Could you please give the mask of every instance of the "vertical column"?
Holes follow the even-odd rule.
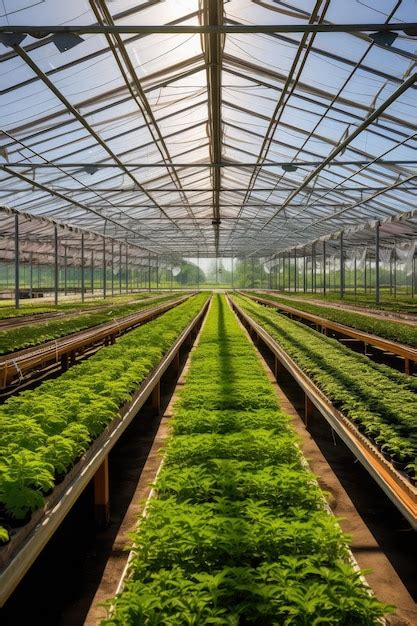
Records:
[[[29,259],[29,298],[32,299],[33,295],[33,252],[30,252]]]
[[[327,242],[323,241],[323,294],[326,295],[326,249],[326,243]]]
[[[101,465],[98,469],[94,477],[94,493],[95,515],[96,522],[99,527],[102,528],[108,525],[110,516],[109,507],[109,477],[108,456],[105,457]]]
[[[199,249],[197,252],[197,287],[199,291],[200,289],[200,280],[199,257]]]
[[[84,264],[85,266],[84,249],[84,235],[82,232],[81,237],[81,298],[82,302],[84,301],[85,291],[85,269]]]
[[[375,236],[375,300],[378,305],[380,302],[380,222],[377,222]]]
[[[159,288],[159,257],[157,254],[156,259],[156,289],[158,292]]]
[[[356,296],[357,292],[357,259],[355,255],[354,260],[354,293]]]
[[[114,295],[114,243],[112,240],[111,245],[111,290],[112,298]]]
[[[344,298],[345,290],[345,286],[344,265],[344,241],[343,232],[341,232],[340,239],[340,296],[342,300]]]
[[[394,298],[396,298],[397,294],[397,263],[396,244],[396,238],[394,238],[394,252],[393,250],[394,257],[393,261],[394,269],[394,276],[393,274],[394,281],[393,288],[394,294]]]
[[[90,270],[91,284],[91,290],[92,296],[94,293],[94,253],[92,249],[91,252],[91,266]]]
[[[102,257],[103,267],[103,298],[106,299],[107,295],[107,267],[106,262],[107,264],[106,255],[106,239],[107,238],[103,237]]]
[[[307,289],[307,270],[306,255],[306,251],[304,247],[303,252],[303,292],[306,293]]]
[[[151,289],[151,256],[149,252],[148,261],[148,290],[150,293]]]
[[[122,292],[122,245],[120,242],[119,247],[119,268],[118,266],[119,274],[119,294],[123,293]]]
[[[125,290],[126,288],[126,293],[129,293],[129,262],[128,249],[128,245],[126,242],[125,261],[125,267],[126,279],[126,283]]]
[[[64,294],[66,297],[67,293],[67,282],[68,274],[67,276],[68,271],[67,260],[67,244],[64,244]]]
[[[314,255],[315,251],[314,247],[314,243],[312,244],[311,253],[311,293],[313,293],[314,289]]]
[[[234,269],[233,256],[233,252],[232,250],[231,261],[231,285],[232,291],[234,288]]]
[[[19,217],[17,213],[15,213],[14,226],[14,257],[14,270],[14,288],[15,304],[15,308],[20,308],[20,271],[19,260],[20,255],[19,248]]]
[[[295,247],[294,252],[294,289],[295,293],[297,292],[298,288],[297,282],[298,280],[298,276],[297,257],[297,251]]]
[[[54,304],[57,305],[58,303],[59,278],[59,256],[58,243],[59,245],[58,238],[58,228],[56,224],[54,226]]]

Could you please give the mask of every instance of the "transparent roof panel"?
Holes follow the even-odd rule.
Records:
[[[93,232],[94,242],[105,235],[151,254],[253,255],[267,258],[297,246],[309,248],[318,239],[335,237],[342,231],[366,240],[370,222],[383,221],[385,237],[392,237],[391,221],[408,225],[403,236],[413,236],[417,156],[417,31],[409,27],[416,19],[415,0],[329,0],[211,0],[81,0],[64,1],[4,0],[0,42],[0,201],[3,207],[1,236],[8,242],[13,235],[13,210]],[[299,29],[313,25],[328,28],[325,33]],[[79,27],[63,33],[59,26]],[[42,221],[46,231],[54,222]],[[256,25],[256,32],[242,31]]]

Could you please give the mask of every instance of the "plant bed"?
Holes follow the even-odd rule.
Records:
[[[37,345],[90,328],[107,323],[114,320],[140,311],[146,308],[167,302],[178,297],[178,293],[174,295],[170,294],[153,299],[151,304],[146,298],[143,302],[129,304],[117,305],[101,311],[81,314],[74,318],[59,320],[53,320],[9,330],[0,331],[0,355],[8,354],[28,347]]]
[[[347,541],[334,518],[330,515],[315,478],[307,468],[288,418],[278,407],[276,395],[254,350],[222,296],[216,296],[205,324],[172,420],[172,433],[165,452],[164,464],[155,485],[156,497],[148,505],[146,515],[133,535],[133,548],[123,589],[109,604],[110,615],[102,624],[114,626],[149,624],[310,624],[324,622],[337,625],[374,624],[389,609],[377,601],[364,586],[359,573],[351,566]]]
[[[292,299],[265,293],[261,293],[251,292],[251,296],[259,297],[263,299],[296,309],[300,311],[321,317],[352,328],[368,333],[405,345],[413,347],[417,347],[417,328],[399,321],[395,321],[380,319],[370,316],[365,313],[358,313],[345,309],[341,309]]]
[[[270,335],[300,367],[334,405],[355,424],[358,430],[381,446],[381,450],[408,466],[413,463],[417,455],[417,419],[415,414],[417,381],[388,367],[374,363],[362,355],[353,352],[336,341],[300,323],[279,314],[244,297],[237,297],[236,300]],[[415,478],[414,470],[410,466],[407,471],[411,481]]]
[[[175,339],[198,313],[207,298],[206,294],[194,297],[158,318],[122,337],[115,345],[104,348],[87,361],[74,367],[58,378],[44,383],[33,391],[27,391],[6,401],[0,409],[1,434],[0,439],[0,504],[4,506],[10,518],[19,519],[44,506],[44,496],[55,483],[55,478],[73,466],[108,425],[118,416],[120,408],[130,401],[135,391],[173,343]],[[66,478],[58,487],[65,489]]]

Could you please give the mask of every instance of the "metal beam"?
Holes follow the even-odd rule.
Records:
[[[37,37],[60,33],[91,34],[196,34],[222,34],[289,33],[314,33],[357,32],[390,31],[401,32],[413,31],[417,29],[417,22],[404,22],[400,23],[357,23],[335,24],[264,24],[260,25],[234,24],[225,24],[175,25],[123,25],[119,24],[107,25],[90,24],[86,25],[50,25],[46,26],[20,25],[0,25],[0,33],[30,34],[35,33]]]
[[[249,163],[231,162],[208,163],[190,162],[182,162],[176,163],[172,162],[156,163],[127,163],[123,166],[129,169],[138,169],[143,168],[147,169],[158,168],[191,168],[195,169],[214,168],[257,168],[261,169],[293,165],[299,167],[320,166],[323,160],[317,161],[280,161],[268,162],[261,164],[254,162]],[[31,169],[58,168],[62,169],[75,168],[87,168],[93,166],[98,169],[115,168],[121,169],[119,165],[115,163],[77,162],[65,162],[29,163],[7,163],[7,168],[26,169]],[[360,166],[373,164],[388,165],[413,165],[417,164],[417,159],[381,159],[360,160],[346,160],[336,161],[329,163],[328,167],[349,166]]]
[[[221,76],[223,39],[218,32],[211,32],[203,37],[203,41],[206,64],[208,99],[208,122],[210,145],[210,160],[213,164],[222,162],[222,134],[221,111],[222,93]],[[215,235],[215,242],[216,254],[218,253],[219,243],[220,215],[220,199],[221,177],[220,168],[215,168],[212,173],[213,223]],[[202,17],[204,26],[210,26],[217,27],[223,24],[223,0],[204,0]]]

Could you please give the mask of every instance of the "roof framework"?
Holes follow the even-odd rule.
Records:
[[[161,255],[254,256],[268,258],[293,248],[310,247],[315,241],[332,239],[343,231],[357,241],[370,240],[374,223],[382,222],[381,236],[390,239],[396,231],[411,239],[417,231],[415,193],[417,186],[417,30],[414,0],[351,0],[230,0],[135,1],[75,0],[69,2],[25,0],[19,10],[0,17],[0,72],[2,89],[0,93],[0,203],[17,211],[62,223]],[[397,38],[390,46],[370,34],[395,31]],[[56,47],[69,47],[66,37],[82,37],[78,44],[60,53]],[[8,219],[2,223],[3,236],[12,236]],[[402,230],[388,224],[403,221]]]

